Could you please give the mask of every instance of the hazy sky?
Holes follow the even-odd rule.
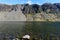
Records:
[[[0,3],[5,4],[23,4],[27,3],[32,4],[38,4],[49,3],[60,3],[60,0],[0,0]]]

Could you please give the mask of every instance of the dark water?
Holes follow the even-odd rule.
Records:
[[[22,34],[26,33],[27,34],[36,34],[36,35],[41,33],[44,34],[52,33],[55,34],[60,35],[60,22],[19,22],[15,21],[17,22],[13,21],[15,22],[9,21],[11,22],[0,22],[0,32],[5,33],[17,34],[16,33]]]

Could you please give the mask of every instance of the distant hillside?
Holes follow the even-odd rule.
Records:
[[[19,8],[20,11],[22,7],[23,9],[23,5],[18,4],[14,5],[10,5],[4,4],[0,4],[0,11],[10,11],[8,12],[15,10],[16,12]]]
[[[22,9],[23,13],[39,13],[43,11],[43,12],[50,13],[60,13],[60,3],[55,3],[53,4],[49,3],[45,3],[42,5],[35,4],[29,5],[30,4],[25,4],[23,10]]]
[[[4,4],[0,4],[0,21],[60,21],[60,3],[53,3],[55,4],[47,3],[42,4],[44,5],[32,4],[33,5],[26,4],[22,4],[10,5]]]
[[[22,13],[21,8],[24,7],[21,5],[12,5],[0,4],[0,21],[26,21],[26,18],[24,14]],[[22,6],[22,7],[21,7],[21,6]]]
[[[24,14],[29,13],[27,14],[32,13],[39,13],[43,11],[43,12],[50,13],[59,13],[60,11],[60,3],[55,3],[53,4],[49,3],[45,3],[41,5],[35,4],[30,5],[28,4],[22,4],[10,5],[4,4],[0,4],[0,11],[9,11],[9,12],[13,10],[17,11],[19,9],[20,10],[21,9]]]
[[[42,5],[35,4],[29,5],[30,4],[25,4],[22,10],[22,12],[26,15],[27,19],[27,21],[60,21],[60,3],[55,3],[53,4],[49,3],[45,3]]]

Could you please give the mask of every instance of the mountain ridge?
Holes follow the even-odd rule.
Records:
[[[9,20],[6,19],[9,19],[14,21],[13,19],[17,20],[17,18],[16,17],[18,17],[19,20],[21,20],[21,21],[23,20],[23,21],[60,21],[60,3],[50,4],[50,3],[46,3],[42,5],[38,5],[38,4],[32,4],[32,5],[29,5],[29,4],[16,4],[16,5],[6,5],[6,4],[0,4],[0,13],[2,16],[0,16],[1,21],[3,19],[4,20],[4,19],[6,20],[9,21]],[[18,17],[17,12],[19,15],[21,15],[21,13],[24,15]],[[9,16],[9,17],[7,15],[11,14],[12,17]],[[4,16],[7,16],[5,19]],[[20,19],[20,17],[22,18],[22,20]],[[3,17],[2,19],[1,19],[1,17]],[[13,13],[15,14],[13,15]],[[4,15],[7,14],[7,15]],[[7,13],[8,12],[8,13]],[[16,15],[15,15],[16,14]]]

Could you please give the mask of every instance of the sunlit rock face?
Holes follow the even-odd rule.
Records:
[[[10,12],[5,12],[7,11],[3,12],[4,11],[0,12],[0,21],[26,21],[26,18],[24,14],[20,11],[14,11],[14,10]]]

